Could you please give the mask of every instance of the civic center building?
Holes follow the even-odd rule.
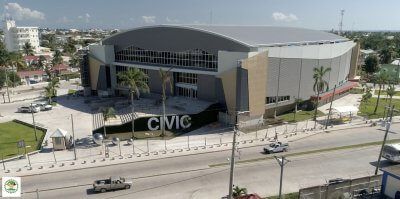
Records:
[[[168,95],[192,99],[195,104],[197,100],[218,103],[225,107],[228,113],[234,113],[238,111],[246,111],[247,121],[255,121],[273,115],[275,111],[281,113],[293,108],[295,99],[307,100],[317,95],[313,90],[313,68],[322,66],[332,68],[325,78],[329,83],[329,89],[320,96],[321,103],[326,103],[329,99],[336,84],[336,94],[344,93],[353,87],[351,80],[355,77],[359,47],[356,43],[346,38],[326,32],[292,27],[248,26],[159,25],[137,28],[118,33],[102,40],[101,45],[91,45],[82,71],[85,94],[117,96],[126,94],[126,89],[119,85],[117,74],[132,67],[142,69],[148,76],[148,84],[151,93],[161,93],[161,82],[158,69],[166,70],[171,69],[173,86],[172,92],[167,88]]]

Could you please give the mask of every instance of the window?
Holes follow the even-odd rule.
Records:
[[[154,64],[161,64],[178,66],[185,67],[192,67],[216,71],[217,69],[217,56],[207,52],[203,50],[197,49],[180,52],[153,51],[143,49],[132,46],[120,51],[115,54],[116,61],[129,62],[136,62]]]
[[[179,83],[193,84],[196,85],[197,83],[197,74],[189,73],[177,73],[176,78],[176,82]]]
[[[290,96],[281,96],[275,97],[275,96],[273,97],[266,97],[266,104],[273,104],[277,102],[279,103],[281,102],[290,101]],[[278,101],[275,100],[278,99]]]

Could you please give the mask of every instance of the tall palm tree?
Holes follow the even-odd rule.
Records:
[[[62,58],[62,54],[61,51],[57,50],[56,49],[53,55],[52,63],[53,67],[54,67],[61,64],[63,60]],[[58,71],[60,72],[59,69]]]
[[[315,122],[314,127],[315,129],[316,125],[319,101],[319,97],[322,92],[329,89],[329,84],[324,78],[327,73],[331,71],[331,68],[329,67],[325,68],[324,66],[319,66],[321,67],[317,67],[313,68],[313,78],[314,80],[313,91],[317,93],[317,97],[315,106],[314,119]]]
[[[23,58],[21,54],[18,52],[10,52],[9,55],[8,63],[14,70],[14,68],[18,70],[22,70],[26,68],[26,63]]]
[[[103,129],[104,135],[105,137],[107,133],[106,132],[106,128],[105,121],[106,121],[110,118],[114,118],[116,117],[115,110],[114,108],[110,107],[101,107],[99,110],[102,114],[104,121]]]
[[[293,120],[296,121],[296,115],[298,111],[298,108],[299,104],[303,102],[304,101],[300,98],[296,98],[294,99],[295,107],[294,113]]]
[[[40,55],[38,60],[38,64],[37,65],[39,69],[44,69],[45,67],[46,57],[42,55]]]
[[[389,107],[391,107],[392,102],[392,98],[396,93],[394,85],[389,85],[389,86],[386,90],[387,96],[391,97],[389,99]]]
[[[8,98],[9,103],[10,101],[9,90],[8,85],[9,87],[9,83],[7,73],[7,68],[10,61],[10,55],[8,51],[4,50],[0,50],[0,66],[2,70],[5,74],[5,83],[6,91]],[[2,84],[1,86],[3,86]]]
[[[59,83],[60,85],[59,78],[55,77],[50,77],[50,80],[48,84],[45,88],[45,93],[47,98],[48,96],[49,104],[52,104],[52,98],[56,96],[57,94],[57,88],[59,88]]]
[[[379,85],[378,96],[375,107],[373,114],[376,114],[378,107],[380,99],[380,98],[382,87],[385,83],[386,84],[389,79],[389,77],[388,73],[384,71],[381,71],[375,75],[375,83],[377,83]]]
[[[159,73],[161,79],[162,85],[162,99],[163,117],[163,121],[161,124],[162,136],[165,136],[165,129],[166,111],[165,103],[166,99],[166,88],[168,83],[170,87],[170,91],[172,94],[172,83],[170,73],[171,67],[169,70],[165,71],[160,68]]]
[[[129,70],[122,72],[117,75],[120,81],[120,85],[128,87],[131,99],[131,107],[132,127],[132,140],[134,137],[134,95],[135,93],[138,99],[140,95],[140,91],[145,92],[149,92],[149,88],[147,83],[146,80],[148,77],[145,73],[137,68],[130,68]]]
[[[233,192],[232,196],[235,198],[240,196],[247,195],[247,190],[246,188],[242,188],[238,186],[236,186],[233,188]]]
[[[22,48],[23,53],[27,56],[32,55],[34,55],[34,47],[29,43],[31,42],[25,42],[24,46]]]

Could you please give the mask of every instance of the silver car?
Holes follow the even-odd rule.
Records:
[[[121,189],[130,189],[132,185],[132,181],[127,181],[125,178],[121,177],[117,177],[113,176],[107,179],[99,180],[94,181],[93,186],[93,190],[96,192],[101,192],[103,193],[107,191]]]
[[[36,113],[40,111],[40,107],[34,106],[23,106],[18,108],[18,112],[24,113],[25,112],[29,113],[33,112]]]

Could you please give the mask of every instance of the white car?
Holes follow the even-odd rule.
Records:
[[[25,112],[29,113],[33,112],[36,113],[40,111],[40,107],[36,106],[32,106],[34,105],[30,106],[23,106],[18,108],[18,112],[24,113]]]
[[[35,105],[40,108],[40,111],[43,111],[52,110],[52,106],[44,102],[40,102],[36,104]]]
[[[289,147],[288,143],[275,142],[268,145],[269,146],[264,147],[264,152],[268,154],[273,153],[285,152],[287,151]]]

